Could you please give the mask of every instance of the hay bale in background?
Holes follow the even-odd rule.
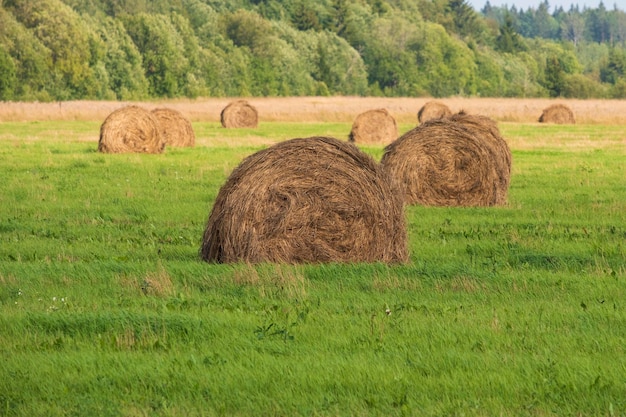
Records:
[[[249,156],[234,170],[219,192],[207,222],[200,253],[203,260],[222,263],[241,262],[321,263],[328,262],[403,262],[408,260],[407,235],[401,195],[392,187],[390,179],[380,165],[353,144],[330,137],[311,137],[284,141]]]
[[[452,113],[448,106],[443,103],[436,101],[429,101],[422,106],[417,115],[419,123],[423,123],[429,120],[437,119],[441,118],[446,117],[452,114]]]
[[[502,136],[496,122],[492,119],[483,115],[470,115],[461,110],[459,113],[449,116],[449,120],[463,125],[473,131],[476,136],[483,139],[485,146],[489,147],[490,152],[494,159],[495,166],[498,173],[500,184],[497,190],[499,194],[495,204],[503,204],[506,202],[510,181],[512,162],[512,155],[509,146]]]
[[[220,117],[222,126],[226,128],[256,128],[258,125],[258,114],[257,109],[245,100],[237,100],[228,104],[222,111]]]
[[[348,139],[352,142],[361,143],[377,143],[388,144],[395,140],[398,136],[398,130],[396,122],[393,116],[385,109],[369,110],[358,115],[355,119]]]
[[[195,146],[195,134],[191,123],[183,114],[176,110],[168,108],[159,108],[152,110],[152,114],[156,117],[160,133],[167,146],[182,147],[191,147]]]
[[[156,118],[150,111],[134,105],[130,105],[113,111],[105,120],[101,126],[98,151],[105,153],[161,153],[165,146],[165,144],[158,128],[158,122]]]
[[[570,108],[563,104],[554,104],[544,109],[541,115],[538,120],[541,123],[568,124],[575,124],[575,119],[573,111]]]
[[[476,129],[448,118],[432,119],[406,133],[385,148],[381,164],[404,191],[405,203],[432,206],[490,206],[503,203],[502,199],[506,196],[506,191],[500,189],[503,185],[499,174],[503,169],[498,166],[498,159],[494,153],[493,139],[486,139]]]

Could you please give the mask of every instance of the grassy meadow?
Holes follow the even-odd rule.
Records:
[[[391,416],[626,416],[626,124],[541,125],[536,123],[504,122],[499,127],[513,152],[513,168],[507,206],[487,208],[443,208],[407,207],[411,261],[404,265],[218,265],[201,262],[198,255],[202,233],[214,199],[230,172],[244,157],[282,139],[326,134],[346,139],[350,122],[265,122],[257,129],[225,130],[215,121],[195,121],[196,148],[168,148],[162,155],[107,155],[96,152],[100,121],[78,120],[0,121],[0,416],[218,416],[370,415]],[[383,147],[369,146],[363,149],[379,160]],[[403,122],[401,132],[413,127]]]

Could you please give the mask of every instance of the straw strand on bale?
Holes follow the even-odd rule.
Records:
[[[437,119],[441,118],[446,117],[452,114],[452,113],[448,106],[443,103],[436,101],[429,101],[422,106],[417,115],[419,123],[423,123],[429,120]]]
[[[176,110],[168,108],[159,108],[152,110],[152,114],[156,117],[160,133],[167,146],[180,147],[191,147],[195,146],[195,134],[190,121],[180,112]]]
[[[228,104],[222,111],[220,116],[221,124],[224,128],[256,128],[258,125],[258,114],[257,109],[245,100],[237,100]]]
[[[504,181],[501,176],[507,169],[499,166],[499,162],[506,157],[496,158],[495,139],[486,139],[474,127],[446,118],[430,120],[408,132],[385,148],[381,163],[402,189],[407,204],[418,204],[430,206],[490,206],[503,203],[507,192],[501,189]]]
[[[395,118],[385,109],[379,109],[369,110],[358,115],[355,119],[349,137],[349,141],[357,143],[377,143],[386,144],[390,143],[398,137],[398,130]]]
[[[570,124],[575,124],[575,119],[573,111],[567,106],[563,104],[554,104],[544,109],[541,115],[538,120],[541,123]]]
[[[160,153],[164,150],[165,144],[158,128],[158,122],[154,115],[149,111],[138,106],[130,105],[116,110],[109,114],[101,126],[98,148],[98,151],[105,153]]]
[[[407,234],[401,197],[380,165],[352,144],[330,137],[311,137],[284,141],[249,156],[234,170],[220,190],[208,219],[200,252],[202,259],[209,262],[229,263],[236,262],[318,263],[337,262],[406,262],[408,257]]]

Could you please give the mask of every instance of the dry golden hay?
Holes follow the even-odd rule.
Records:
[[[180,112],[176,110],[168,108],[158,108],[151,111],[156,118],[161,135],[167,146],[180,147],[195,147],[195,134],[190,121]]]
[[[573,111],[570,108],[563,104],[554,104],[544,109],[538,121],[542,123],[569,124],[575,124],[575,119]]]
[[[473,131],[476,136],[483,139],[485,146],[488,146],[495,162],[500,184],[497,189],[499,194],[496,200],[496,204],[504,204],[506,201],[510,181],[512,162],[512,155],[509,146],[501,134],[497,124],[493,119],[483,115],[471,115],[462,111],[449,117],[451,121],[462,124],[466,127]]]
[[[165,147],[165,143],[158,129],[158,122],[156,118],[150,111],[134,105],[130,105],[116,110],[109,114],[102,124],[100,130],[100,134],[98,147],[98,151],[105,153],[161,153]]]
[[[461,121],[448,118],[434,119],[424,123],[403,135],[385,148],[381,163],[402,189],[406,204],[417,204],[429,206],[491,206],[505,203],[510,171],[505,166],[507,146],[499,141],[492,130],[493,126],[483,120],[474,119],[461,115],[466,120]]]
[[[220,117],[222,126],[226,128],[256,128],[258,125],[258,114],[257,109],[245,100],[237,100],[228,104],[222,111]]]
[[[396,121],[392,115],[384,108],[365,111],[356,117],[353,123],[349,138],[350,142],[363,143],[377,143],[388,144],[395,140],[398,136],[398,130]]]
[[[422,106],[417,115],[419,123],[423,123],[429,120],[437,119],[441,118],[446,117],[452,114],[452,113],[448,106],[443,103],[436,101],[429,101]]]
[[[200,251],[201,259],[210,262],[226,263],[241,262],[252,263],[271,262],[280,263],[381,262],[394,263],[408,261],[408,245],[402,198],[380,165],[351,143],[328,137],[312,137],[287,140],[260,151],[248,157],[234,170],[220,190],[208,219]]]

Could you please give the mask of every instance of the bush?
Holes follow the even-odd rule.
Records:
[[[562,95],[567,98],[578,98],[582,99],[597,98],[606,98],[606,92],[602,84],[582,74],[574,74],[564,76],[563,90]]]
[[[625,99],[626,97],[626,80],[622,79],[619,79],[610,89],[610,95],[612,98],[619,99]]]

